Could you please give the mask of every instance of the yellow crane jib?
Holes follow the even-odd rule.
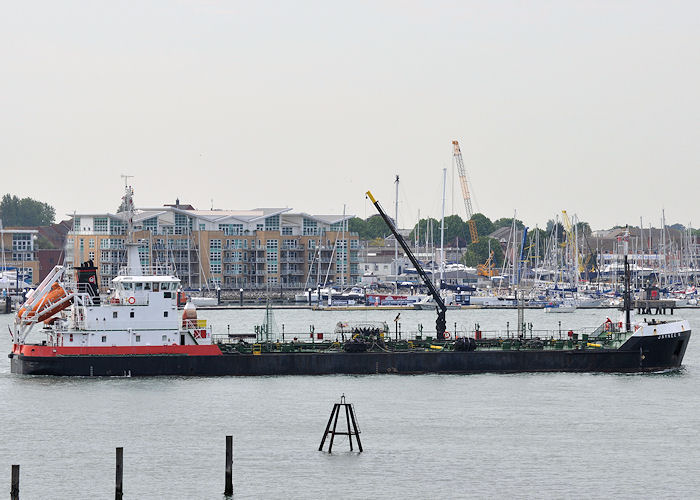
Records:
[[[463,196],[465,204],[466,214],[468,221],[470,236],[472,243],[478,243],[478,234],[475,222],[473,219],[473,211],[471,203],[471,198],[468,186],[466,171],[458,141],[452,141],[454,158],[456,162]]]

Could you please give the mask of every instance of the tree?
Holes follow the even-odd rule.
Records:
[[[421,219],[414,227],[409,236],[409,241],[415,241],[416,236],[416,232],[418,232],[418,236],[419,244],[425,244],[428,233],[432,233],[431,241],[433,245],[439,244],[439,235],[440,221],[433,218],[426,219]]]
[[[5,227],[20,227],[43,226],[53,224],[55,217],[55,209],[51,206],[45,203],[29,198],[20,199],[16,196],[5,194],[0,202],[0,217]]]
[[[348,225],[348,231],[357,232],[361,240],[370,240],[379,237],[385,237],[392,233],[381,216],[376,214],[369,217],[365,220],[355,217],[349,220]]]
[[[472,216],[472,220],[476,223],[477,232],[479,236],[487,236],[492,233],[495,229],[491,220],[487,217],[481,213],[477,213]]]
[[[484,264],[489,259],[489,248],[494,254],[494,266],[499,267],[503,264],[504,254],[499,241],[493,238],[485,237],[480,237],[479,241],[468,246],[462,259],[462,261],[466,266],[475,267],[480,264]]]
[[[500,218],[493,222],[493,230],[495,230],[504,227],[512,227],[514,219],[515,221],[515,229],[521,230],[525,227],[523,222],[520,220],[512,218]]]
[[[562,243],[565,239],[565,230],[563,225],[559,222],[555,222],[555,221],[551,219],[547,221],[546,230],[548,236],[553,234],[555,238],[557,243]]]
[[[587,237],[591,235],[592,232],[590,226],[587,222],[579,222],[574,225],[577,231],[579,236],[583,236]]]

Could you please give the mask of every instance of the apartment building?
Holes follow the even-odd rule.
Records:
[[[10,275],[13,275],[15,280],[23,281],[29,284],[36,284],[39,280],[39,261],[37,257],[35,246],[38,231],[34,229],[18,228],[2,228],[0,232],[0,271],[3,277],[6,281]]]
[[[360,281],[362,272],[359,268],[359,235],[347,231],[347,222],[352,215],[313,215],[302,212],[293,212],[291,208],[261,208],[250,210],[198,210],[178,202],[174,205],[137,210],[134,217],[134,239],[138,242],[142,267],[153,269],[168,268],[180,278],[185,288],[220,287],[224,289],[270,289],[315,287],[317,283],[333,283],[339,285],[351,285]],[[107,288],[125,264],[126,225],[124,213],[106,214],[79,214],[74,217],[73,228],[67,237],[66,259],[68,264],[76,265],[92,259],[98,267],[103,288]]]

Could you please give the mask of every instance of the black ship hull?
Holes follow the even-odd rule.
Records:
[[[198,376],[254,376],[356,374],[410,374],[433,373],[456,374],[538,372],[618,372],[623,373],[661,371],[680,367],[691,333],[685,330],[670,337],[652,336],[632,337],[619,349],[535,350],[477,350],[468,352],[446,351],[437,352],[415,351],[375,351],[359,353],[330,352],[245,354],[233,353],[211,356],[175,355],[86,355],[42,357],[11,354],[11,373],[31,375],[88,376],[154,376],[175,375]]]

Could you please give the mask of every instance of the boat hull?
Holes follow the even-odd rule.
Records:
[[[553,372],[642,372],[667,370],[680,367],[691,332],[683,331],[670,338],[650,337],[631,338],[622,349],[540,350],[479,350],[468,352],[446,351],[437,352],[409,351],[352,353],[339,352],[285,353],[198,355],[176,354],[36,356],[11,353],[11,373],[31,375],[96,376],[159,376],[178,375],[201,376],[268,376],[272,375],[393,374],[446,373],[458,374],[481,373]]]

